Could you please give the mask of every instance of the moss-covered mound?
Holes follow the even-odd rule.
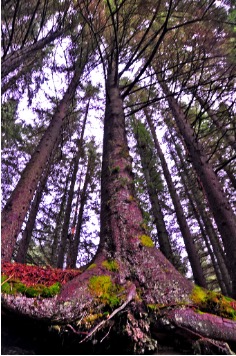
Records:
[[[20,293],[28,297],[36,297],[40,296],[44,298],[49,298],[54,296],[60,292],[61,286],[59,282],[57,282],[48,287],[41,284],[37,284],[30,286],[28,286],[23,283],[19,280],[13,279],[2,274],[1,279],[1,293],[12,294],[14,295]]]
[[[16,263],[10,263],[6,262],[1,264],[1,292],[8,294],[22,294],[28,297],[36,297],[49,298],[54,296],[60,292],[61,286],[65,284],[76,276],[82,272],[79,270],[66,270],[56,269],[49,267],[42,267],[24,264]]]
[[[195,306],[198,308],[199,312],[206,312],[234,320],[236,320],[236,301],[228,297],[222,295],[222,294],[207,290],[198,286],[195,286],[192,293],[191,298]]]

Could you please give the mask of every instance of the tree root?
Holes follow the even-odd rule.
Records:
[[[129,288],[126,301],[119,307],[112,312],[107,319],[102,320],[99,324],[94,327],[82,341],[79,342],[81,343],[87,340],[88,339],[98,330],[106,323],[110,320],[118,313],[126,307],[134,298],[136,294],[136,286],[132,283]]]

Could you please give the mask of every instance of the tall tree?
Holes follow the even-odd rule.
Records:
[[[169,89],[166,83],[160,79],[160,84],[175,118],[176,124],[185,142],[193,166],[203,187],[210,206],[214,216],[215,221],[222,238],[227,256],[227,265],[232,281],[232,296],[236,296],[236,278],[235,274],[236,264],[236,221],[234,213],[225,195],[222,187],[215,173],[207,159],[202,148],[181,107]]]
[[[218,275],[219,282],[222,287],[222,292],[227,295],[231,295],[231,283],[228,271],[226,267],[225,260],[226,262],[225,255],[220,242],[204,204],[204,197],[201,190],[196,190],[196,184],[194,184],[195,179],[189,174],[189,170],[187,168],[186,161],[183,157],[180,146],[177,144],[175,139],[172,133],[172,141],[175,148],[175,152],[171,151],[171,156],[179,170],[181,179],[188,199],[191,205],[195,212],[194,216],[197,220],[202,233],[202,236],[207,244],[208,246],[208,238],[210,242],[210,247],[212,247],[214,254],[213,261],[216,259],[217,262],[216,273],[220,272],[219,277]],[[202,226],[201,220],[205,226],[203,230]],[[178,156],[179,162],[178,164],[176,155]],[[211,255],[210,251],[209,253],[210,257]]]
[[[143,124],[139,121],[133,117],[133,124],[135,137],[137,141],[137,149],[140,156],[141,162],[142,167],[146,182],[149,196],[152,207],[152,210],[157,231],[159,245],[161,251],[168,260],[174,264],[174,258],[173,253],[171,247],[170,238],[165,224],[164,217],[162,210],[160,198],[158,197],[159,193],[162,188],[162,183],[160,175],[157,170],[155,159],[156,158],[150,135]]]
[[[166,182],[168,186],[169,192],[174,206],[177,219],[184,242],[192,270],[195,282],[201,286],[206,287],[206,283],[198,256],[191,232],[189,228],[187,220],[185,217],[184,211],[174,184],[172,180],[170,172],[160,145],[150,113],[146,108],[145,110],[145,115],[152,134],[155,145],[156,150],[162,166],[163,172]]]
[[[80,196],[80,205],[76,223],[75,233],[70,235],[70,244],[67,255],[67,268],[76,268],[77,259],[79,246],[81,241],[82,229],[84,214],[84,210],[86,202],[87,203],[89,195],[89,189],[91,185],[95,171],[97,154],[93,142],[88,145],[88,157],[87,168],[84,181],[83,187]]]
[[[82,343],[76,343],[76,347],[83,348],[83,344],[94,346],[93,336],[101,335],[101,340],[112,348],[111,338],[115,334],[116,345],[123,346],[133,353],[153,352],[157,345],[157,341],[170,332],[175,341],[179,341],[184,330],[186,339],[200,352],[231,352],[226,342],[234,344],[236,340],[234,321],[206,313],[197,313],[193,308],[193,303],[199,304],[199,294],[195,295],[193,284],[180,274],[154,245],[144,228],[142,212],[136,200],[129,198],[135,195],[132,168],[132,162],[128,147],[123,100],[140,80],[153,59],[170,27],[169,21],[180,1],[170,1],[148,2],[148,9],[142,1],[108,1],[103,2],[99,1],[80,1],[74,6],[79,10],[90,27],[92,39],[96,39],[98,52],[104,69],[106,105],[104,119],[103,156],[101,182],[101,221],[100,242],[97,253],[91,265],[81,274],[65,285],[58,296],[50,300],[8,295],[3,297],[4,308],[41,320],[52,325],[57,325],[61,333],[70,332]],[[143,54],[153,43],[154,45],[143,61],[141,68],[127,87],[121,89],[120,81],[122,74],[143,58]],[[189,20],[190,10],[182,15],[183,24],[198,21],[207,14],[211,5],[204,1],[200,9],[198,2],[184,2],[183,10],[192,3],[198,14]],[[124,64],[125,68],[120,70],[119,64]],[[118,341],[123,340],[125,335],[125,344]],[[102,343],[97,343],[99,349]]]
[[[83,140],[86,122],[89,108],[89,100],[86,109],[79,139],[77,141],[77,150],[73,159],[73,169],[70,181],[70,187],[68,193],[67,202],[65,210],[64,220],[61,234],[60,245],[57,264],[58,268],[63,268],[64,261],[66,248],[66,244],[68,237],[68,232],[70,220],[71,211],[73,198],[74,198],[74,191],[79,164],[82,154]]]
[[[2,213],[2,260],[7,261],[11,260],[12,255],[17,237],[20,232],[21,226],[27,213],[30,203],[46,163],[54,147],[60,133],[61,128],[66,117],[71,104],[71,101],[75,94],[85,63],[81,67],[78,62],[73,78],[58,107],[50,124],[28,164],[21,176],[21,178],[6,205]]]

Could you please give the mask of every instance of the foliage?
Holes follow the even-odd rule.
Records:
[[[11,263],[3,262],[2,265],[2,274],[5,276],[10,276],[15,280],[19,280],[27,286],[31,286],[37,284],[41,284],[41,285],[49,287],[57,282],[63,285],[76,276],[82,272],[79,270],[66,270],[56,269],[48,267],[41,267],[16,263]]]

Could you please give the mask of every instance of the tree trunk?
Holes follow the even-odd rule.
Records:
[[[67,175],[65,183],[64,193],[62,197],[58,214],[56,218],[56,227],[55,227],[53,240],[51,254],[51,266],[56,267],[57,267],[58,256],[59,250],[59,245],[62,228],[63,223],[63,219],[65,212],[66,199],[67,195],[70,177],[71,176],[72,164],[74,162],[71,162],[70,165]]]
[[[189,174],[186,163],[181,152],[181,148],[176,142],[174,137],[171,133],[171,138],[175,148],[175,152],[177,153],[183,172],[181,170],[179,166],[180,176],[186,193],[190,203],[194,200],[196,207],[196,212],[199,212],[204,225],[203,237],[206,230],[207,236],[213,249],[214,255],[214,259],[216,256],[218,266],[216,271],[216,275],[220,271],[219,278],[219,282],[222,287],[222,292],[226,295],[231,295],[231,283],[227,269],[225,263],[225,256],[218,237],[217,236],[207,212],[204,205],[204,198],[202,194],[200,196],[200,192],[197,193],[193,183],[193,178]],[[178,168],[178,164],[174,151],[171,154]],[[195,209],[194,205],[191,206]],[[193,199],[190,197],[193,196]]]
[[[131,167],[131,162],[125,132],[125,120],[123,106],[115,70],[110,65],[106,85],[106,103],[102,175],[101,210],[101,237],[98,252],[89,268],[66,284],[58,296],[50,299],[40,298],[28,298],[21,296],[3,295],[3,310],[14,312],[37,320],[41,320],[51,326],[51,330],[58,330],[60,335],[66,335],[62,342],[76,345],[76,353],[105,353],[126,353],[137,354],[153,353],[161,343],[175,345],[180,345],[182,341],[189,345],[190,353],[197,347],[199,351],[208,349],[210,354],[214,350],[226,354],[231,352],[227,342],[233,346],[236,342],[235,322],[231,320],[206,313],[197,313],[194,308],[193,285],[179,273],[154,245],[143,229],[141,211],[136,200],[132,198],[134,193],[134,185]],[[73,339],[68,339],[69,335],[73,335]]]
[[[21,263],[25,263],[26,259],[27,253],[32,236],[32,234],[35,224],[36,217],[38,213],[38,209],[41,201],[44,189],[47,181],[48,175],[48,169],[47,169],[42,180],[37,188],[34,199],[31,206],[29,215],[28,220],[26,224],[25,230],[23,231],[21,241],[20,239],[18,250],[15,259],[15,261]]]
[[[216,260],[215,254],[213,253],[210,245],[208,241],[208,236],[206,235],[207,229],[205,224],[203,228],[202,219],[205,223],[203,217],[205,214],[204,207],[199,204],[202,198],[196,192],[192,183],[192,188],[186,183],[192,179],[188,177],[188,173],[187,168],[180,151],[179,146],[175,144],[175,150],[177,153],[180,160],[180,164],[183,170],[182,172],[179,166],[180,175],[187,197],[195,217],[198,223],[201,233],[203,239],[205,243],[212,261],[219,284],[223,294],[228,295],[227,289],[222,278],[221,270]],[[177,168],[178,166],[177,160],[173,151],[171,155],[176,164]],[[172,139],[174,143],[174,139],[172,135]],[[218,242],[218,248],[219,246],[219,240]]]
[[[80,240],[83,221],[84,209],[86,203],[88,198],[87,191],[92,179],[94,168],[94,157],[90,154],[88,159],[87,170],[83,187],[80,198],[80,207],[77,222],[75,234],[72,238],[71,244],[71,248],[68,253],[69,255],[68,254],[67,268],[76,268],[76,264],[77,260],[79,246]]]
[[[70,179],[70,185],[68,193],[67,201],[65,211],[62,229],[61,234],[59,251],[58,253],[57,268],[63,268],[65,255],[66,251],[66,247],[68,236],[68,230],[69,228],[71,211],[73,198],[74,196],[74,189],[76,181],[76,177],[78,169],[79,161],[81,156],[81,152],[82,151],[78,150],[73,160],[73,170],[72,175]]]
[[[168,187],[171,198],[174,206],[177,219],[184,242],[193,274],[194,279],[197,284],[203,287],[206,287],[206,283],[201,266],[190,230],[181,204],[180,199],[177,193],[168,168],[165,158],[158,140],[152,120],[146,109],[145,111],[145,115],[153,137],[157,154],[160,159],[163,171],[164,176]]]
[[[175,118],[176,123],[179,130],[184,139],[190,157],[194,168],[202,185],[219,231],[221,235],[227,257],[227,265],[232,281],[232,297],[236,297],[236,276],[235,272],[236,268],[236,220],[232,209],[225,195],[222,187],[219,182],[219,181],[205,155],[201,146],[183,111],[177,101],[172,94],[164,81],[160,81],[160,84]]]
[[[15,245],[16,240],[28,210],[36,188],[46,164],[51,154],[60,133],[61,128],[67,115],[72,99],[75,93],[81,76],[82,70],[78,65],[69,86],[54,115],[48,128],[42,138],[35,151],[23,172],[19,181],[9,200],[7,202],[2,212],[2,261],[10,261]]]
[[[67,202],[65,211],[64,220],[61,236],[59,252],[58,256],[57,267],[59,268],[63,268],[64,261],[66,249],[66,244],[68,237],[68,232],[70,220],[71,211],[72,203],[74,195],[74,189],[76,181],[77,172],[78,172],[79,161],[81,157],[81,152],[83,143],[83,139],[85,128],[89,107],[89,101],[86,109],[86,113],[84,118],[80,137],[78,141],[78,145],[77,152],[74,158],[73,170],[70,182],[70,186],[68,194]]]
[[[131,164],[125,129],[125,121],[123,103],[117,81],[115,69],[110,66],[106,83],[106,106],[104,128],[103,155],[101,183],[101,229],[100,242],[97,253],[93,261],[93,265],[83,273],[82,278],[78,277],[65,285],[60,295],[59,300],[79,298],[82,304],[89,297],[85,297],[86,283],[92,276],[108,274],[115,278],[116,282],[127,290],[127,302],[134,298],[136,287],[140,289],[143,303],[176,303],[176,298],[185,301],[192,289],[192,284],[184,278],[154,246],[143,227],[143,217],[137,202],[134,198],[134,185]],[[116,261],[111,271],[106,267],[109,261]],[[150,340],[142,326],[142,333]]]
[[[147,137],[143,137],[142,134],[143,130],[146,130],[144,126],[140,128],[141,122],[136,119],[134,121],[134,130],[135,136],[137,143],[137,147],[139,155],[140,155],[142,168],[146,183],[150,201],[151,202],[152,212],[154,218],[154,222],[156,226],[159,245],[161,251],[168,260],[174,264],[174,258],[173,253],[171,247],[169,235],[166,227],[159,197],[158,184],[160,185],[160,179],[156,170],[153,160],[154,152],[150,152],[151,148],[147,146],[150,143],[145,141]]]

